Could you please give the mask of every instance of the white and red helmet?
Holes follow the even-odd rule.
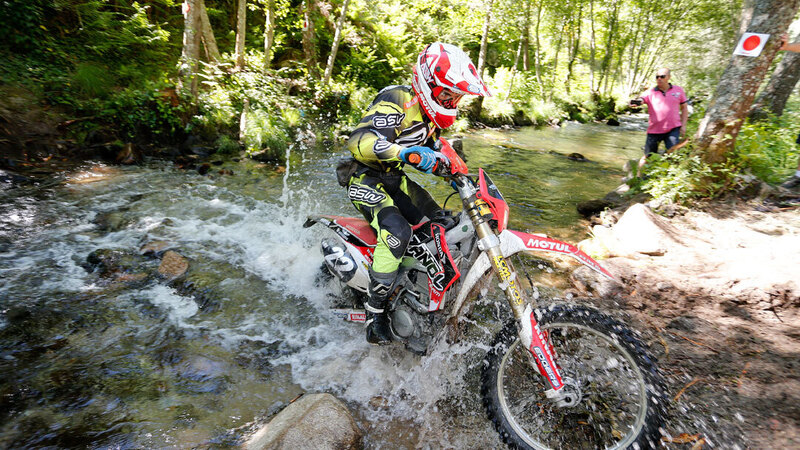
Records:
[[[454,123],[457,112],[457,103],[461,95],[491,96],[490,92],[478,74],[474,65],[467,54],[457,47],[449,44],[436,42],[429,45],[420,53],[417,63],[414,67],[412,85],[422,108],[436,126],[443,129],[449,127]],[[444,89],[460,95],[454,102],[441,103],[437,99]]]

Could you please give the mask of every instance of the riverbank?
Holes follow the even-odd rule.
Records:
[[[764,204],[733,201],[709,203],[670,218],[655,215],[640,203],[629,208],[615,225],[593,229],[595,238],[582,244],[587,247],[605,246],[610,257],[602,262],[623,284],[615,286],[590,277],[582,270],[575,271],[573,278],[577,286],[610,299],[599,301],[606,310],[621,310],[634,328],[643,331],[668,381],[672,415],[669,431],[674,437],[686,432],[683,440],[693,445],[705,438],[705,446],[692,448],[764,448],[787,449],[800,447],[800,300],[800,283],[797,278],[800,260],[800,210],[794,207],[764,211]]]

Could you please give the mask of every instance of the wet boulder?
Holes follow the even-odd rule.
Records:
[[[579,153],[571,153],[566,157],[569,159],[573,161],[583,162],[587,162],[590,160],[583,155]]]
[[[596,200],[591,200],[579,202],[576,206],[578,212],[582,217],[588,218],[598,214],[608,208],[612,208],[616,205],[612,202],[604,199],[598,199]]]
[[[119,278],[126,274],[130,274],[139,272],[143,261],[140,256],[128,251],[113,249],[96,249],[87,256],[85,264],[82,265],[87,271],[96,273],[102,277],[110,277]]]
[[[118,210],[98,214],[93,221],[100,231],[109,232],[116,232],[125,228],[130,222],[130,221],[125,215],[123,210]]]
[[[27,183],[31,181],[31,179],[22,175],[0,169],[0,187],[3,187],[5,185],[15,186],[20,184]]]
[[[178,378],[176,382],[176,386],[180,391],[190,394],[220,394],[224,392],[228,389],[230,382],[229,378],[226,374],[233,369],[225,362],[198,355],[189,355],[173,368]]]
[[[162,257],[165,252],[172,249],[173,245],[166,241],[156,240],[158,241],[150,241],[142,245],[139,249],[139,253],[144,256],[149,256]]]
[[[329,394],[307,394],[289,405],[247,440],[243,447],[250,450],[271,449],[293,449],[302,448],[325,449],[362,449],[362,435],[348,409],[341,401]]]
[[[136,164],[142,161],[142,153],[131,143],[125,143],[122,148],[117,154],[116,158],[116,162],[120,164],[129,165]]]
[[[163,276],[169,279],[175,279],[180,277],[185,274],[189,267],[189,263],[187,259],[178,253],[172,250],[170,250],[165,252],[160,265],[159,264],[158,272]]]

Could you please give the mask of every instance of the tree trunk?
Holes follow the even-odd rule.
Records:
[[[517,70],[517,68],[521,54],[523,46],[523,39],[520,39],[517,50],[515,58],[513,68],[512,66],[511,78],[508,91],[507,98],[510,101],[511,94],[513,90],[514,81]]]
[[[612,59],[614,53],[613,40],[617,33],[618,18],[619,12],[619,1],[614,1],[612,6],[613,10],[609,18],[608,31],[605,47],[605,54],[601,63],[600,77],[598,81],[597,91],[600,91],[605,82],[604,92],[607,88],[608,84],[607,77],[609,76],[608,72],[610,68]]]
[[[480,45],[478,64],[477,70],[480,77],[483,78],[485,66],[487,48],[488,44],[488,35],[490,27],[492,7],[493,5],[493,0],[487,0],[487,10],[483,27],[482,32],[481,47]],[[480,116],[482,109],[482,105],[484,97],[480,96],[470,105],[471,109],[470,115],[476,119]]]
[[[302,41],[308,74],[314,79],[319,79],[319,72],[316,59],[316,54],[315,37],[313,21],[314,11],[314,0],[305,0],[304,17],[304,23],[302,37]]]
[[[567,75],[565,85],[566,93],[570,94],[570,81],[572,77],[573,70],[573,66],[578,55],[581,36],[582,12],[583,5],[581,1],[578,7],[578,11],[577,20],[573,21],[570,32],[573,42],[570,51],[571,51],[569,59]],[[572,36],[573,31],[577,35],[573,37]]]
[[[184,27],[182,51],[179,68],[179,84],[178,88],[181,90],[189,89],[191,95],[194,100],[197,96],[198,86],[197,74],[198,68],[201,24],[200,21],[200,0],[185,0],[182,6],[182,10],[184,18]]]
[[[265,21],[264,44],[264,68],[265,70],[270,68],[272,55],[271,54],[271,49],[274,41],[275,21],[275,0],[267,0],[265,7]]]
[[[539,32],[541,21],[541,17],[544,7],[540,2],[537,9],[537,16],[534,37],[535,35],[534,62],[535,70],[535,74],[537,82],[537,85],[541,91],[542,90],[541,94],[544,94],[542,83],[541,74],[541,51],[539,37]]]
[[[238,0],[237,20],[237,24],[235,48],[235,70],[243,70],[245,63],[245,46],[246,24],[246,14],[247,10],[246,5],[246,0]]]
[[[559,32],[555,47],[554,52],[553,68],[550,86],[555,86],[555,84],[558,72],[558,59],[561,48],[562,43],[564,34]],[[555,89],[549,89],[546,96],[546,101],[551,101]],[[563,29],[565,22],[561,24]]]
[[[773,73],[768,84],[764,90],[759,96],[755,102],[749,113],[750,120],[761,120],[766,119],[769,113],[779,116],[783,113],[786,103],[794,88],[800,78],[800,53],[787,52]]]
[[[322,84],[323,86],[327,84],[331,76],[335,60],[336,55],[340,41],[349,0],[344,0],[340,17],[337,23],[331,52],[328,59],[327,66],[323,77]]]
[[[220,59],[220,55],[213,31],[210,24],[205,5],[204,0],[199,0],[200,14],[200,18],[202,30],[202,41],[206,50],[208,60],[217,63]]]
[[[592,93],[596,93],[594,86],[596,55],[595,29],[594,22],[594,0],[590,0],[590,28],[591,32],[590,39],[590,65],[589,69],[590,81],[589,86]]]
[[[530,45],[530,25],[531,19],[530,15],[531,7],[531,0],[526,1],[525,20],[525,25],[523,31],[522,39],[523,71],[530,71],[529,51]]]
[[[488,37],[490,26],[492,9],[493,5],[493,0],[488,0],[487,5],[487,10],[483,26],[481,43],[480,47],[478,65],[477,70],[480,76],[483,77],[484,69],[485,68],[486,54],[488,43]]]
[[[696,150],[703,155],[703,159],[710,164],[726,161],[728,152],[734,148],[735,139],[748,112],[758,89],[780,45],[779,35],[785,33],[800,5],[800,0],[754,0],[752,18],[746,28],[748,32],[767,33],[770,37],[759,57],[750,57],[733,55],[729,64],[723,74],[719,85],[695,136],[697,143]]]

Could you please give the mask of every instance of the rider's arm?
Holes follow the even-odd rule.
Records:
[[[365,163],[378,162],[385,164],[400,163],[398,155],[404,146],[393,143],[402,129],[401,125],[406,116],[401,102],[403,98],[395,98],[396,94],[389,92],[378,96],[352,134],[348,143],[348,148],[357,159]]]

